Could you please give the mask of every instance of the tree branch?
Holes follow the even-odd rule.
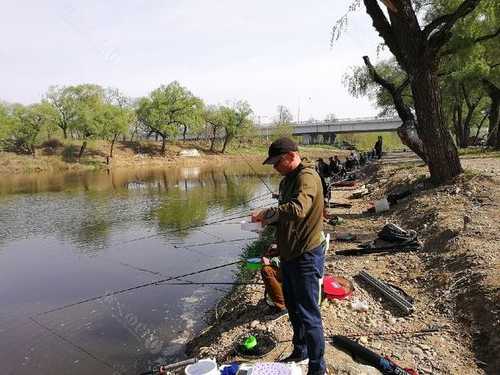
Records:
[[[442,52],[441,55],[442,56],[453,54],[474,44],[483,42],[494,38],[498,36],[500,36],[500,27],[498,30],[493,33],[484,35],[480,37],[473,39],[470,44],[466,44],[461,47],[459,47],[448,49]]]
[[[409,108],[403,100],[401,94],[402,90],[407,86],[409,82],[409,78],[407,77],[403,84],[396,88],[396,86],[379,75],[375,68],[372,64],[368,56],[363,56],[364,62],[373,80],[380,85],[389,92],[393,100],[394,105],[398,114],[402,121],[414,121],[414,117]]]
[[[464,0],[461,4],[453,13],[447,14],[437,18],[424,28],[424,35],[428,40],[429,45],[433,50],[438,51],[442,46],[448,42],[451,37],[450,29],[461,19],[473,11],[479,4],[481,0]],[[437,28],[439,30],[433,33]]]
[[[453,13],[445,14],[436,18],[423,28],[423,32],[426,39],[434,30],[438,28],[440,29],[438,33],[445,33],[451,29],[457,21],[465,16],[474,10],[481,0],[464,0]]]
[[[395,85],[393,84],[381,77],[375,69],[370,60],[368,56],[363,56],[364,63],[368,70],[373,80],[387,90],[391,92],[397,91],[396,90]]]
[[[381,0],[386,6],[388,9],[395,13],[399,12],[398,11],[397,7],[393,4],[393,0]]]
[[[466,104],[469,109],[472,107],[472,103],[471,102],[467,91],[464,83],[462,81],[460,85],[462,90],[462,91]]]
[[[404,89],[409,85],[410,81],[410,79],[408,75],[405,80],[400,86],[396,88],[396,92],[399,94],[401,94]]]
[[[483,36],[479,37],[475,39],[474,38],[474,43],[482,42],[496,37],[500,35],[500,29],[499,27],[496,31],[490,34],[487,34]]]
[[[387,46],[390,50],[397,58],[401,56],[400,50],[396,40],[393,34],[392,26],[386,17],[379,5],[377,0],[363,0],[368,14],[372,18],[372,22],[374,27],[385,42]]]

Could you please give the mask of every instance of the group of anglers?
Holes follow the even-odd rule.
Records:
[[[320,307],[320,281],[323,277],[326,243],[323,227],[325,201],[324,197],[324,177],[337,176],[364,163],[370,158],[380,157],[382,152],[382,142],[380,137],[377,145],[371,153],[358,155],[355,151],[342,163],[337,156],[330,158],[330,164],[323,163],[318,166],[300,156],[297,144],[286,136],[275,141],[270,145],[267,158],[263,164],[269,164],[284,177],[279,184],[278,205],[270,208],[252,213],[252,220],[275,226],[276,240],[264,253],[262,259],[263,267],[261,273],[268,293],[274,304],[273,312],[287,312],[293,331],[293,351],[282,361],[308,365],[308,375],[322,375],[326,373],[326,367],[324,359],[325,342]]]
[[[329,158],[329,163],[325,162],[322,158],[318,158],[316,168],[321,177],[325,178],[334,177],[344,178],[348,173],[358,167],[365,165],[369,160],[380,159],[382,156],[382,147],[383,141],[381,136],[379,136],[377,141],[371,151],[358,153],[357,151],[352,151],[346,158],[344,162],[341,161],[337,155]]]

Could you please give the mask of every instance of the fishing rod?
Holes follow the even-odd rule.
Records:
[[[246,214],[238,216],[231,217],[219,220],[211,221],[206,223],[190,226],[180,228],[173,230],[160,232],[153,234],[135,238],[117,243],[117,245],[120,245],[129,243],[143,240],[157,237],[165,234],[169,234],[184,231],[188,229],[194,229],[203,227],[216,224],[224,223],[231,220],[244,218],[250,216],[248,212]],[[269,205],[265,205],[256,207],[253,209],[257,209],[269,207]]]
[[[227,243],[238,242],[249,240],[253,240],[257,238],[258,237],[247,237],[243,238],[240,238],[228,240],[224,240],[212,242],[204,243],[197,243],[184,245],[180,245],[174,244],[173,247],[176,248],[188,248],[205,246],[210,245],[214,245]]]
[[[259,174],[254,168],[244,155],[240,152],[237,153],[244,159],[244,160],[252,170],[255,174],[261,181],[271,194],[274,194],[273,190],[272,190],[263,178]]]
[[[158,286],[163,284],[169,281],[176,280],[189,276],[195,275],[214,270],[245,262],[245,259],[236,261],[220,265],[191,272],[184,274],[176,276],[169,277],[162,279],[146,283],[140,284],[135,286],[114,291],[106,293],[96,296],[84,299],[58,307],[42,312],[36,314],[33,316],[41,316],[60,311],[76,306],[87,303],[100,300],[104,298],[113,296],[140,289],[151,286]]]
[[[343,336],[355,338],[366,336],[367,337],[378,337],[404,335],[414,335],[412,336],[425,335],[444,331],[448,328],[445,326],[432,326],[427,328],[415,330],[410,330],[388,331],[373,332],[357,333],[352,333],[340,334]],[[329,336],[330,338],[334,336]]]
[[[140,375],[167,374],[169,370],[173,370],[178,368],[181,367],[196,363],[199,360],[196,358],[192,358],[185,360],[171,364],[166,365],[162,365],[157,368],[151,370],[146,372],[141,373]]]
[[[370,331],[362,333],[340,333],[337,335],[324,335],[325,339],[331,339],[337,336],[343,336],[351,338],[368,337],[398,336],[411,335],[415,336],[426,335],[434,333],[442,332],[448,330],[446,326],[432,326],[423,329],[413,330],[385,331],[371,332]],[[285,343],[293,341],[291,339],[277,341],[280,343]]]
[[[194,285],[229,285],[233,286],[250,285],[266,285],[262,282],[197,282],[188,281],[184,282],[178,282],[172,283],[168,282],[161,285],[171,285],[175,286]]]

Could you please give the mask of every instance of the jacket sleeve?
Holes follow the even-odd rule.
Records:
[[[297,189],[294,193],[290,201],[279,205],[277,208],[272,208],[274,214],[278,214],[279,217],[295,219],[297,218],[301,219],[306,217],[312,206],[315,195],[318,194],[317,184],[314,177],[311,173],[303,173],[298,176],[298,182]]]

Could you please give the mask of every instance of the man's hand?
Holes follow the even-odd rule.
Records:
[[[276,222],[278,219],[278,213],[270,209],[263,209],[265,210],[255,211],[251,213],[251,221],[254,222],[262,222],[263,225],[267,225]]]
[[[257,211],[253,211],[251,214],[251,222],[263,222],[265,217],[265,211],[267,210],[261,210]]]
[[[261,259],[263,265],[270,265],[271,263],[269,258],[264,256]]]
[[[270,257],[268,258],[274,257],[279,255],[278,249],[276,244],[272,244],[265,250],[264,255],[266,257]]]

